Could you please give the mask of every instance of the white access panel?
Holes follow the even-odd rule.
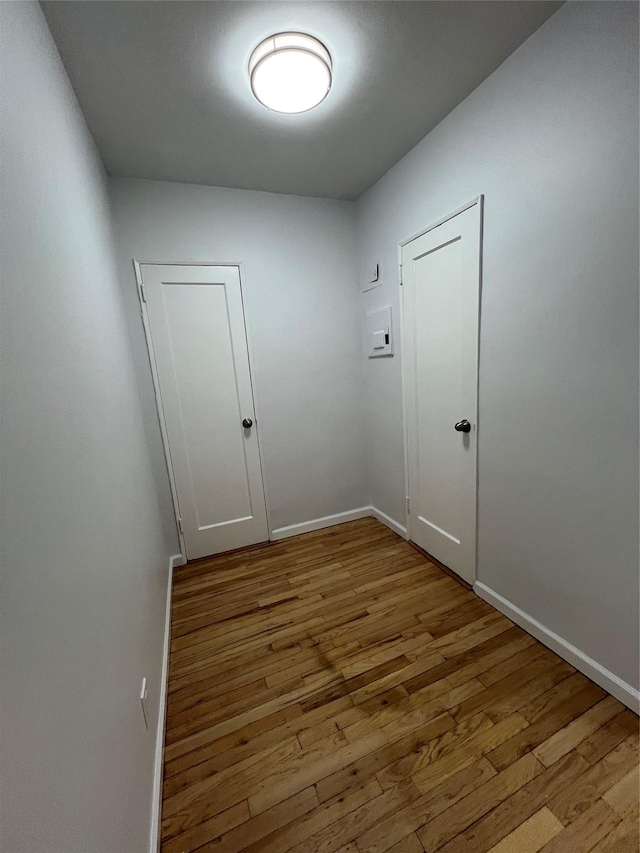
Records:
[[[371,311],[367,313],[365,326],[365,347],[369,358],[393,355],[392,322],[392,311],[391,306],[386,306]]]
[[[366,292],[381,285],[382,281],[380,274],[380,268],[377,262],[372,261],[370,264],[365,267],[360,276],[360,286],[361,292]]]

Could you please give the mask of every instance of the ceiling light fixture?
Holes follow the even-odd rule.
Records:
[[[249,63],[249,70],[252,91],[257,100],[270,110],[289,114],[305,112],[315,107],[323,101],[331,89],[332,77],[332,63],[330,54],[323,44],[311,36],[299,33],[286,32],[274,35],[261,42],[252,53]]]

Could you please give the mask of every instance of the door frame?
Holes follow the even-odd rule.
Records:
[[[403,247],[478,204],[479,219],[478,298],[478,325],[476,361],[476,404],[473,412],[476,428],[475,489],[474,496],[475,506],[474,583],[477,579],[478,521],[479,497],[478,477],[479,467],[479,393],[480,345],[483,267],[484,194],[480,194],[453,211],[433,222],[428,226],[401,240],[397,245],[399,280],[400,327],[401,376],[402,404],[402,416],[404,452],[405,498],[405,524],[407,541],[411,541],[410,522],[409,493],[408,430],[406,399],[407,391],[405,380],[404,360],[407,355],[405,340],[405,327],[402,254]]]
[[[248,309],[244,291],[245,273],[243,262],[234,261],[227,262],[217,261],[182,261],[145,260],[133,259],[136,287],[141,314],[151,373],[157,412],[170,487],[176,527],[183,563],[187,562],[187,554],[174,471],[172,462],[161,392],[151,331],[143,289],[142,265],[215,267],[234,267],[238,269],[245,335],[256,426],[261,422],[257,399],[253,366],[253,349],[249,325],[247,321]],[[263,452],[259,429],[257,429],[257,440],[258,454],[269,537],[272,541],[269,506],[263,466]]]

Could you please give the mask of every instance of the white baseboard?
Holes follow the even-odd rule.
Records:
[[[476,582],[473,587],[477,595],[489,603],[600,686],[623,703],[637,714],[640,713],[640,692],[622,680],[578,649],[490,588],[480,582]]]
[[[372,505],[370,508],[370,514],[375,518],[388,527],[404,539],[408,540],[408,533],[407,528],[396,521]]]
[[[177,567],[183,566],[187,564],[187,560],[183,554],[174,554],[170,559],[170,570],[172,571]]]
[[[159,696],[158,721],[156,737],[154,777],[152,800],[151,823],[149,849],[149,853],[160,853],[160,829],[163,777],[163,754],[166,718],[171,617],[172,586],[174,567],[182,565],[186,562],[182,554],[170,556],[165,615],[164,645]]]
[[[367,506],[356,509],[304,522],[275,529],[271,531],[271,540],[275,541],[351,521],[371,516],[371,507]]]
[[[305,522],[271,530],[271,542],[325,528],[366,517],[374,517],[406,540],[408,536],[407,528],[373,506],[367,506]]]

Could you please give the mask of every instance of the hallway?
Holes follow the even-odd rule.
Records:
[[[375,520],[365,519],[256,548],[197,562],[177,570],[174,585],[162,828],[163,853],[266,851],[273,853],[380,853],[516,851],[637,851],[638,723],[634,714]]]

